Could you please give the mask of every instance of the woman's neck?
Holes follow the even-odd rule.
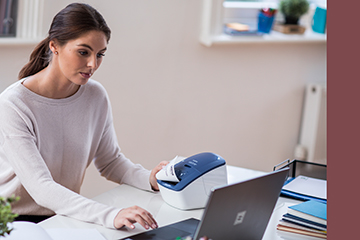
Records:
[[[48,98],[56,99],[60,99],[69,97],[75,94],[78,90],[80,86],[73,83],[64,77],[61,78],[52,68],[50,65],[34,75],[27,78],[23,83],[24,86],[35,93]]]

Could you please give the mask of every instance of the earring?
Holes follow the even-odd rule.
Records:
[[[53,53],[56,55],[58,55],[58,52],[56,51]]]

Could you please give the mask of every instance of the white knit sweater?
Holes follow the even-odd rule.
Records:
[[[105,89],[97,82],[90,79],[88,83],[80,88],[74,95],[64,99],[51,99],[36,94],[25,87],[20,80],[10,86],[0,94],[0,196],[19,196],[20,200],[13,206],[13,211],[19,214],[38,215],[48,215],[57,214],[64,215],[84,221],[100,224],[113,229],[113,220],[120,209],[102,204],[79,195],[80,189],[86,169],[93,160],[101,175],[114,182],[129,184],[142,189],[151,190],[149,182],[149,171],[127,159],[120,151],[114,130],[110,103]]]

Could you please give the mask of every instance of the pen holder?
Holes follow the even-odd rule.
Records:
[[[258,31],[261,32],[265,33],[269,33],[272,27],[274,19],[274,15],[272,16],[268,16],[263,13],[264,12],[259,12],[258,19]]]

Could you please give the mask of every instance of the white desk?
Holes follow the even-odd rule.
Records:
[[[160,193],[147,192],[127,185],[121,185],[92,199],[99,202],[121,208],[137,205],[147,210],[152,213],[158,223],[159,227],[192,217],[200,219],[204,210],[196,210],[184,211],[176,209],[170,206],[163,201]],[[122,238],[145,231],[143,227],[136,223],[136,228],[132,230],[123,229],[119,230],[110,229],[94,224],[83,222],[67,217],[57,215],[38,224],[44,228],[96,228],[107,240],[114,240]],[[276,226],[283,215],[287,210],[287,206],[301,202],[294,200],[280,197],[275,207],[274,211],[262,240],[288,240],[311,239],[316,240],[319,238],[310,237],[289,233],[283,232],[276,230]],[[228,174],[228,182],[231,183],[237,182],[264,174],[263,172],[230,166],[227,166]]]

